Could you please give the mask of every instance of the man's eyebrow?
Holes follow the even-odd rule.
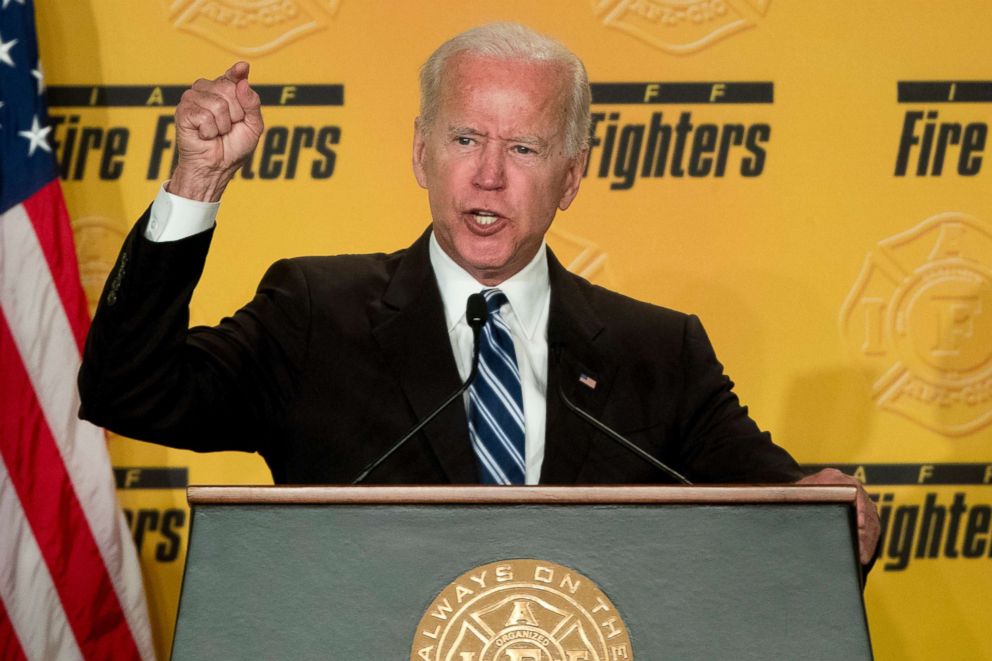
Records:
[[[522,136],[512,137],[507,140],[507,142],[519,143],[529,145],[542,146],[546,145],[548,141],[538,136],[526,135]]]
[[[448,126],[448,134],[451,136],[469,135],[480,136],[486,136],[486,134],[472,127],[466,126]]]
[[[509,143],[516,143],[541,147],[548,145],[548,140],[535,135],[523,135],[510,137],[502,140]],[[461,136],[471,136],[490,137],[488,134],[473,127],[452,125],[448,127],[448,135],[452,137]]]

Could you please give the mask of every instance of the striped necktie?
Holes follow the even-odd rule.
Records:
[[[489,317],[481,332],[479,354],[479,372],[469,391],[469,435],[479,461],[482,484],[523,484],[525,480],[525,439],[521,381],[511,334],[500,314],[500,309],[507,301],[505,294],[496,288],[482,291],[487,303]]]

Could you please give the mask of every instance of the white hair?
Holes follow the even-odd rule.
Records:
[[[563,66],[567,85],[562,109],[565,121],[565,149],[568,156],[575,156],[588,147],[591,93],[585,67],[579,58],[559,42],[518,23],[500,22],[472,28],[453,37],[439,46],[420,68],[420,117],[417,125],[426,133],[432,128],[440,107],[442,79],[446,65],[453,56],[464,53],[500,59],[553,63]]]

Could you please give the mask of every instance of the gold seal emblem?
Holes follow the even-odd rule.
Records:
[[[173,0],[170,4],[171,21],[175,27],[206,39],[236,54],[247,56],[262,55],[273,51],[309,33],[325,28],[338,9],[339,0]]]
[[[992,423],[992,227],[962,213],[945,213],[929,218],[912,229],[879,242],[867,259],[840,313],[841,332],[873,381],[873,396],[878,406],[947,436],[964,436]]]
[[[418,626],[411,650],[410,661],[626,661],[634,658],[628,632],[615,606],[591,580],[576,571],[554,563],[533,559],[512,559],[486,564],[464,573],[442,590],[430,605]]]
[[[666,52],[679,55],[693,53],[742,30],[752,27],[766,14],[770,0],[593,0],[593,10],[605,26],[622,31]]]

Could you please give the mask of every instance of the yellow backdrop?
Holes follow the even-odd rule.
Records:
[[[210,259],[193,303],[193,323],[212,323],[249,299],[264,268],[279,256],[388,250],[408,245],[429,221],[425,197],[412,178],[409,164],[418,65],[445,37],[482,21],[520,20],[561,39],[584,58],[595,86],[595,143],[582,193],[556,223],[550,242],[571,268],[629,295],[699,314],[754,417],[805,464],[846,464],[879,498],[886,530],[882,557],[865,591],[872,635],[879,659],[992,658],[987,632],[992,521],[992,204],[988,140],[992,79],[987,5],[983,2],[911,0],[898,3],[785,2],[766,0],[600,0],[377,2],[350,0],[151,0],[146,2],[37,0],[40,37],[66,194],[74,219],[85,286],[93,301],[127,228],[152,199],[173,158],[170,115],[180,89],[199,76],[214,77],[240,57],[252,61],[252,81],[264,90],[268,133],[247,172],[227,190]],[[229,454],[204,456],[113,438],[111,447],[122,500],[139,541],[160,654],[169,649],[188,526],[186,483],[259,483],[271,479],[258,457]]]

